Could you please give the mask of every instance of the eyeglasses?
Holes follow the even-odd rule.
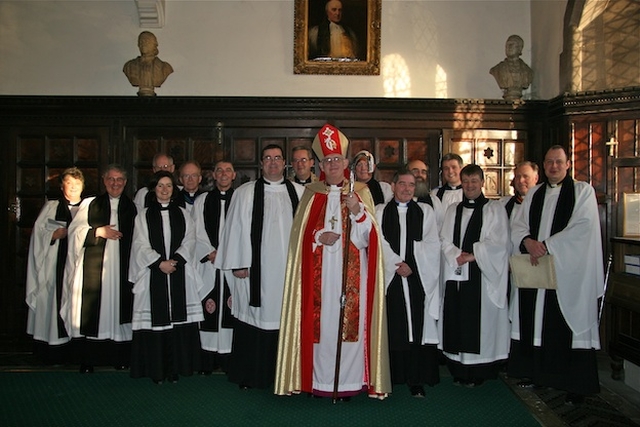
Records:
[[[414,175],[417,174],[423,175],[427,175],[427,170],[425,169],[414,168],[410,170]]]
[[[110,182],[114,182],[123,183],[126,179],[122,177],[108,177],[107,176],[106,181]]]
[[[263,162],[278,162],[283,160],[283,157],[279,155],[275,155],[277,156],[266,156],[262,158]]]
[[[199,175],[201,174],[194,173],[192,174],[185,174],[181,175],[181,178],[184,179],[193,178],[191,179],[196,179],[201,176]]]
[[[311,159],[304,158],[300,158],[302,159],[294,159],[293,158],[292,163],[303,163],[303,164],[308,162]]]
[[[169,164],[166,164],[162,165],[155,165],[156,169],[159,169],[166,170],[174,166],[172,165],[174,164],[168,165]]]
[[[335,162],[339,162],[345,159],[342,157],[336,156],[334,157],[327,157],[322,160],[322,162],[330,164],[330,163]]]

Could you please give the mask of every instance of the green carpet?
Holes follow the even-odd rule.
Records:
[[[392,395],[382,402],[360,395],[347,402],[332,404],[331,399],[310,398],[305,395],[287,396],[274,396],[270,390],[240,391],[236,385],[228,382],[224,375],[181,377],[179,383],[156,385],[147,379],[136,380],[130,379],[127,372],[99,371],[94,374],[81,374],[74,372],[0,372],[0,419],[3,427],[34,426],[111,426],[130,426],[145,427],[265,425],[282,426],[383,426],[414,425],[451,426],[539,426],[537,422],[521,402],[501,380],[490,381],[475,390],[454,386],[450,377],[443,378],[441,384],[426,390],[428,396],[424,399],[412,398],[405,386],[396,386]]]

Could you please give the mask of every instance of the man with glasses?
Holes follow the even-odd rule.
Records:
[[[127,178],[126,171],[118,165],[109,165],[103,175],[103,182],[107,192],[82,204],[68,229],[69,243],[65,282],[60,313],[70,338],[85,338],[81,343],[78,357],[81,363],[80,373],[92,373],[94,365],[108,365],[124,369],[130,362],[132,332],[133,284],[128,281],[128,273],[136,207],[132,200],[124,194]]]
[[[244,390],[251,388],[266,388],[273,384],[285,271],[287,259],[287,248],[293,217],[304,188],[283,178],[285,162],[282,147],[272,144],[263,148],[261,158],[262,177],[242,185],[235,191],[231,200],[226,222],[219,245],[223,250],[215,259],[214,267],[232,272],[234,282],[231,286],[232,313],[236,320],[233,333],[232,355],[229,361],[228,374],[229,380],[237,384]]]
[[[172,173],[175,171],[175,166],[173,157],[163,153],[157,153],[152,160],[152,168],[153,174],[162,170]],[[134,201],[138,210],[141,211],[146,207],[148,207],[148,200],[149,190],[145,185],[137,191],[134,197]],[[155,195],[151,195],[150,197],[155,197]]]
[[[374,215],[374,203],[367,185],[356,181],[352,184],[344,177],[350,162],[345,157],[348,147],[348,140],[336,127],[327,124],[319,132],[313,142],[313,148],[320,161],[320,168],[324,176],[323,180],[307,185],[294,221],[290,239],[278,356],[275,393],[281,395],[303,392],[345,400],[361,392],[381,398],[391,391],[388,352],[381,241]]]
[[[313,158],[312,151],[309,147],[303,146],[297,146],[292,148],[292,160],[291,160],[293,171],[293,175],[290,180],[299,184],[304,185],[317,181],[318,179],[316,175],[311,171],[315,163]]]
[[[425,203],[432,207],[436,216],[436,221],[439,229],[441,227],[444,213],[440,199],[434,196],[431,196],[430,191],[428,173],[429,170],[427,165],[421,160],[413,160],[408,163],[407,168],[414,176],[416,180],[415,185],[415,198],[417,202]]]
[[[199,186],[202,179],[201,168],[198,162],[191,160],[193,161],[188,161],[181,165],[179,175],[179,180],[183,186],[182,190],[179,193],[181,197],[178,201],[178,205],[185,207],[190,212],[197,197],[203,193]]]

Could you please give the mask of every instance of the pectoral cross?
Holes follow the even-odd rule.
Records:
[[[333,217],[328,221],[331,223],[331,229],[333,230],[335,226],[335,223],[338,221],[336,217],[335,216],[331,216]]]

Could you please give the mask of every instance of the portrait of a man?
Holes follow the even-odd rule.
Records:
[[[352,61],[366,60],[366,50],[367,34],[366,30],[367,16],[367,0],[352,0],[348,1],[336,0],[309,0],[308,33],[308,59],[314,61],[327,61],[331,60]]]

